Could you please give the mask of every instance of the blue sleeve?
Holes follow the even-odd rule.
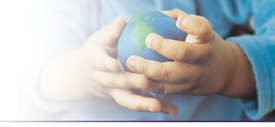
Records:
[[[239,23],[242,23],[242,21],[247,21],[243,23],[248,24],[248,19],[251,15],[254,26],[255,34],[253,35],[245,35],[226,39],[227,42],[233,42],[239,45],[243,50],[246,54],[253,68],[253,71],[255,75],[257,92],[257,98],[254,100],[242,100],[246,114],[249,118],[254,119],[259,119],[261,118],[270,112],[275,109],[275,0],[253,0],[251,1],[234,1],[236,6],[227,7],[227,11],[232,10],[234,11],[237,6],[239,13],[231,13],[227,12],[229,16],[233,17],[233,15],[237,15],[234,20],[240,20]],[[240,5],[246,3],[246,4],[242,6]]]

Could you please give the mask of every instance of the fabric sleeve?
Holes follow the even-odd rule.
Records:
[[[257,94],[257,99],[253,100],[242,100],[244,107],[246,113],[249,118],[254,119],[260,119],[270,112],[274,110],[275,106],[275,1],[269,0],[254,0],[246,3],[251,7],[251,16],[253,21],[253,25],[255,30],[255,35],[245,35],[236,37],[232,37],[225,40],[228,42],[233,42],[239,45],[243,50],[247,56],[253,68],[253,71],[255,75]],[[247,10],[238,10],[242,12]]]

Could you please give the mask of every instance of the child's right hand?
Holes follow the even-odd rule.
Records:
[[[120,105],[129,109],[137,111],[162,112],[174,116],[177,114],[177,110],[176,106],[170,103],[160,101],[159,99],[153,97],[148,93],[136,89],[142,86],[147,86],[149,82],[148,78],[141,74],[134,73],[128,72],[122,72],[119,67],[118,61],[116,60],[117,56],[117,43],[121,33],[126,24],[124,18],[116,18],[114,22],[106,26],[102,29],[95,33],[88,39],[80,50],[83,74],[87,76],[91,83],[85,83],[84,89],[93,95],[105,98],[109,98],[113,99]]]

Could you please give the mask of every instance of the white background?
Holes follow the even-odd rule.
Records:
[[[18,91],[21,84],[21,78],[24,73],[23,71],[24,63],[24,57],[25,59],[27,49],[25,49],[25,34],[29,32],[25,25],[27,21],[28,7],[30,6],[31,0],[1,0],[0,3],[0,120],[14,120],[17,118],[18,98]]]

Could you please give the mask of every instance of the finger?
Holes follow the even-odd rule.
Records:
[[[188,80],[189,78],[192,74],[192,72],[188,64],[185,65],[185,64],[173,62],[167,62],[163,63],[151,60],[147,60],[138,56],[130,56],[127,61],[127,66],[129,70],[138,73],[143,74],[147,76],[151,79],[159,81],[168,82],[180,82]]]
[[[121,71],[119,65],[118,61],[114,58],[117,56],[112,56],[112,53],[116,53],[115,49],[112,49],[108,47],[105,47],[99,44],[95,43],[85,43],[84,47],[83,45],[82,56],[86,58],[83,59],[87,60],[88,65],[93,68],[98,70],[105,71],[117,72]]]
[[[192,38],[195,38],[195,40],[191,40],[198,43],[205,43],[209,41],[212,37],[213,33],[212,32],[213,30],[211,25],[209,21],[205,18],[201,16],[193,15],[189,15],[181,10],[179,9],[174,9],[170,11],[160,11],[163,13],[171,17],[176,20],[177,20],[177,22],[176,24],[178,28],[184,31],[189,34],[187,37],[186,41],[187,40],[189,40],[188,37],[189,36],[190,38],[190,35],[193,35]]]
[[[166,94],[187,94],[192,93],[193,89],[195,89],[195,87],[191,86],[193,85],[182,83],[175,84],[173,83],[168,83],[156,81],[151,80],[149,85],[148,88],[144,89],[144,90],[155,93]]]
[[[121,88],[125,89],[136,88],[144,88],[148,86],[149,80],[148,78],[143,75],[134,73],[126,72],[115,72],[117,73],[109,72],[98,71],[94,71],[89,74],[93,80],[94,81],[98,84],[104,85],[104,86],[112,88]]]
[[[157,34],[153,33],[152,33],[148,35],[145,41],[147,47],[170,59],[181,62],[192,63],[196,63],[200,61],[202,61],[209,58],[210,54],[209,45],[204,45],[191,43],[187,43],[180,41],[168,39],[166,39]]]
[[[83,54],[88,54],[86,60],[87,58],[88,62],[93,68],[104,71],[112,71],[116,72],[121,71],[119,67],[119,64],[116,59],[113,59],[116,57],[117,53],[116,47],[111,47],[116,45],[118,39],[125,25],[125,21],[123,18],[119,17],[117,18],[116,18],[112,24],[107,25],[99,31],[97,32],[88,39],[83,47],[86,48],[85,53]]]
[[[174,10],[164,11],[159,11],[170,17],[176,20],[177,20],[178,16],[182,16],[189,15],[187,13],[179,9],[172,9]]]
[[[206,92],[205,89],[208,89],[208,86],[206,85],[200,84],[182,83],[168,83],[156,81],[151,80],[149,85],[148,88],[144,89],[144,90],[155,93],[166,94],[183,94],[190,95],[201,96],[205,96],[215,94],[215,92],[213,91],[209,93],[209,91]]]
[[[193,39],[194,38],[196,43],[205,43],[209,42],[212,38],[213,34],[213,30],[211,25],[209,21],[205,18],[201,16],[193,15],[179,15],[177,19],[177,20],[176,24],[178,28],[188,33],[187,40],[185,41],[188,41],[188,37],[189,38],[191,34]]]
[[[125,19],[121,17],[117,17],[113,22],[108,31],[107,36],[108,37],[105,43],[105,45],[108,45],[113,46],[113,47],[117,45],[117,42],[123,30],[126,25],[126,23]]]
[[[162,102],[162,106],[161,111],[162,112],[166,114],[170,114],[172,116],[176,116],[178,112],[178,111],[177,107],[173,104],[166,102]]]
[[[162,104],[161,108],[161,112],[166,114],[170,114],[172,116],[176,116],[176,115],[178,111],[176,106],[175,105],[168,102],[161,101],[161,106]],[[134,93],[140,95],[144,97],[153,98],[153,97],[150,93],[142,91],[143,90],[132,90]]]
[[[90,57],[90,61],[92,61],[88,63],[92,63],[91,66],[95,69],[102,71],[120,72],[121,70],[119,66],[119,64],[117,60],[105,54],[101,54],[103,55],[98,55],[96,58],[94,57],[93,61]]]
[[[134,94],[132,91],[119,89],[114,89],[110,91],[110,94],[118,104],[126,108],[136,111],[142,111],[153,112],[157,113],[161,112],[175,116],[177,113],[177,107],[173,104],[167,102],[163,102],[155,98],[151,97],[146,97],[139,95]]]
[[[106,38],[106,34],[111,26],[111,24],[108,24],[99,30],[93,33],[86,41],[86,42],[91,43],[95,43],[102,44],[102,43]]]
[[[115,47],[117,44],[117,42],[126,24],[126,20],[121,17],[117,17],[112,23],[107,25],[98,31],[93,34],[93,35],[89,37],[88,41],[93,43],[97,43],[106,46],[111,47]]]

